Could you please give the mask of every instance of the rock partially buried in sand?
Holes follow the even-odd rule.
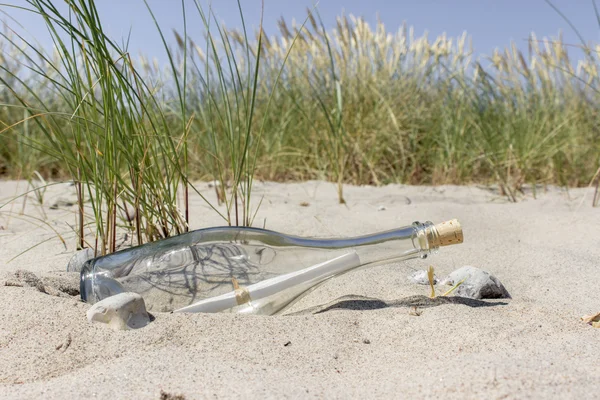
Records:
[[[90,248],[86,248],[76,252],[71,258],[68,264],[67,269],[68,272],[81,272],[83,264],[87,261],[95,257],[94,250]]]
[[[503,298],[512,298],[500,281],[494,276],[485,271],[475,267],[469,266],[464,266],[448,275],[441,283],[452,286],[464,280],[462,284],[455,289],[454,295],[467,298],[478,299]]]
[[[145,326],[151,321],[146,309],[143,297],[136,293],[127,292],[118,294],[107,298],[93,305],[87,312],[87,317],[90,322],[97,322],[104,323],[115,330],[139,329]]]
[[[418,270],[407,277],[410,282],[422,285],[429,285],[430,283],[428,278],[428,274],[426,270]],[[438,283],[438,279],[434,274],[433,283],[434,285]]]

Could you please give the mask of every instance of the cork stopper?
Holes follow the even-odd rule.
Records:
[[[438,233],[438,236],[435,241],[434,246],[446,246],[463,243],[463,233],[461,225],[457,219],[454,219],[434,225]]]

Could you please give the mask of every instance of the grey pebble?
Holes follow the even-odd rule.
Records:
[[[464,279],[463,283],[452,293],[457,296],[475,299],[506,298],[512,298],[503,285],[496,277],[485,271],[475,267],[469,266],[464,266],[454,271],[445,278],[441,283],[452,286]]]
[[[61,198],[60,198],[52,204],[49,208],[52,210],[56,210],[60,208],[68,208],[73,206],[76,204],[76,200],[72,200]]]

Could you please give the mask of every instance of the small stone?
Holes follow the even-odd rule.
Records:
[[[377,210],[378,211],[385,211],[386,209],[386,207],[382,205],[378,207]]]
[[[469,266],[465,266],[456,270],[447,276],[441,283],[452,286],[464,279],[464,282],[455,289],[454,294],[457,296],[475,299],[506,298],[512,298],[500,281],[496,277],[485,271],[475,267]]]
[[[144,327],[150,322],[150,318],[146,310],[145,303],[141,295],[129,292],[125,292],[107,298],[95,304],[88,310],[87,315],[88,321],[95,322],[105,323],[114,330],[119,330],[136,329]]]
[[[95,257],[94,250],[90,248],[86,248],[76,252],[71,258],[68,264],[67,269],[68,272],[81,272],[83,266],[85,262]]]
[[[186,398],[184,395],[180,394],[174,394],[166,392],[165,391],[161,389],[159,399],[162,400],[186,400]]]
[[[428,274],[426,270],[418,270],[407,277],[410,282],[422,285],[429,285],[430,283],[429,284]],[[436,275],[434,275],[433,281],[434,285],[438,283],[438,279]]]
[[[76,204],[76,200],[72,201],[68,199],[60,198],[56,201],[56,202],[49,207],[51,210],[55,210],[61,208],[68,208],[73,206]]]
[[[368,339],[363,339],[363,343],[365,344],[369,344],[372,342]]]

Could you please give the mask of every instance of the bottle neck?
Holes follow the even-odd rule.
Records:
[[[353,247],[359,256],[363,265],[370,264],[399,261],[412,258],[425,258],[431,254],[437,252],[439,245],[439,234],[434,224],[428,221],[423,223],[415,221],[412,225],[376,234],[347,239],[343,240],[345,247]]]
[[[440,236],[438,231],[435,225],[430,221],[427,221],[423,223],[418,222],[414,222],[413,225],[415,228],[416,236],[418,244],[416,247],[426,254],[431,254],[437,252],[440,246]]]

